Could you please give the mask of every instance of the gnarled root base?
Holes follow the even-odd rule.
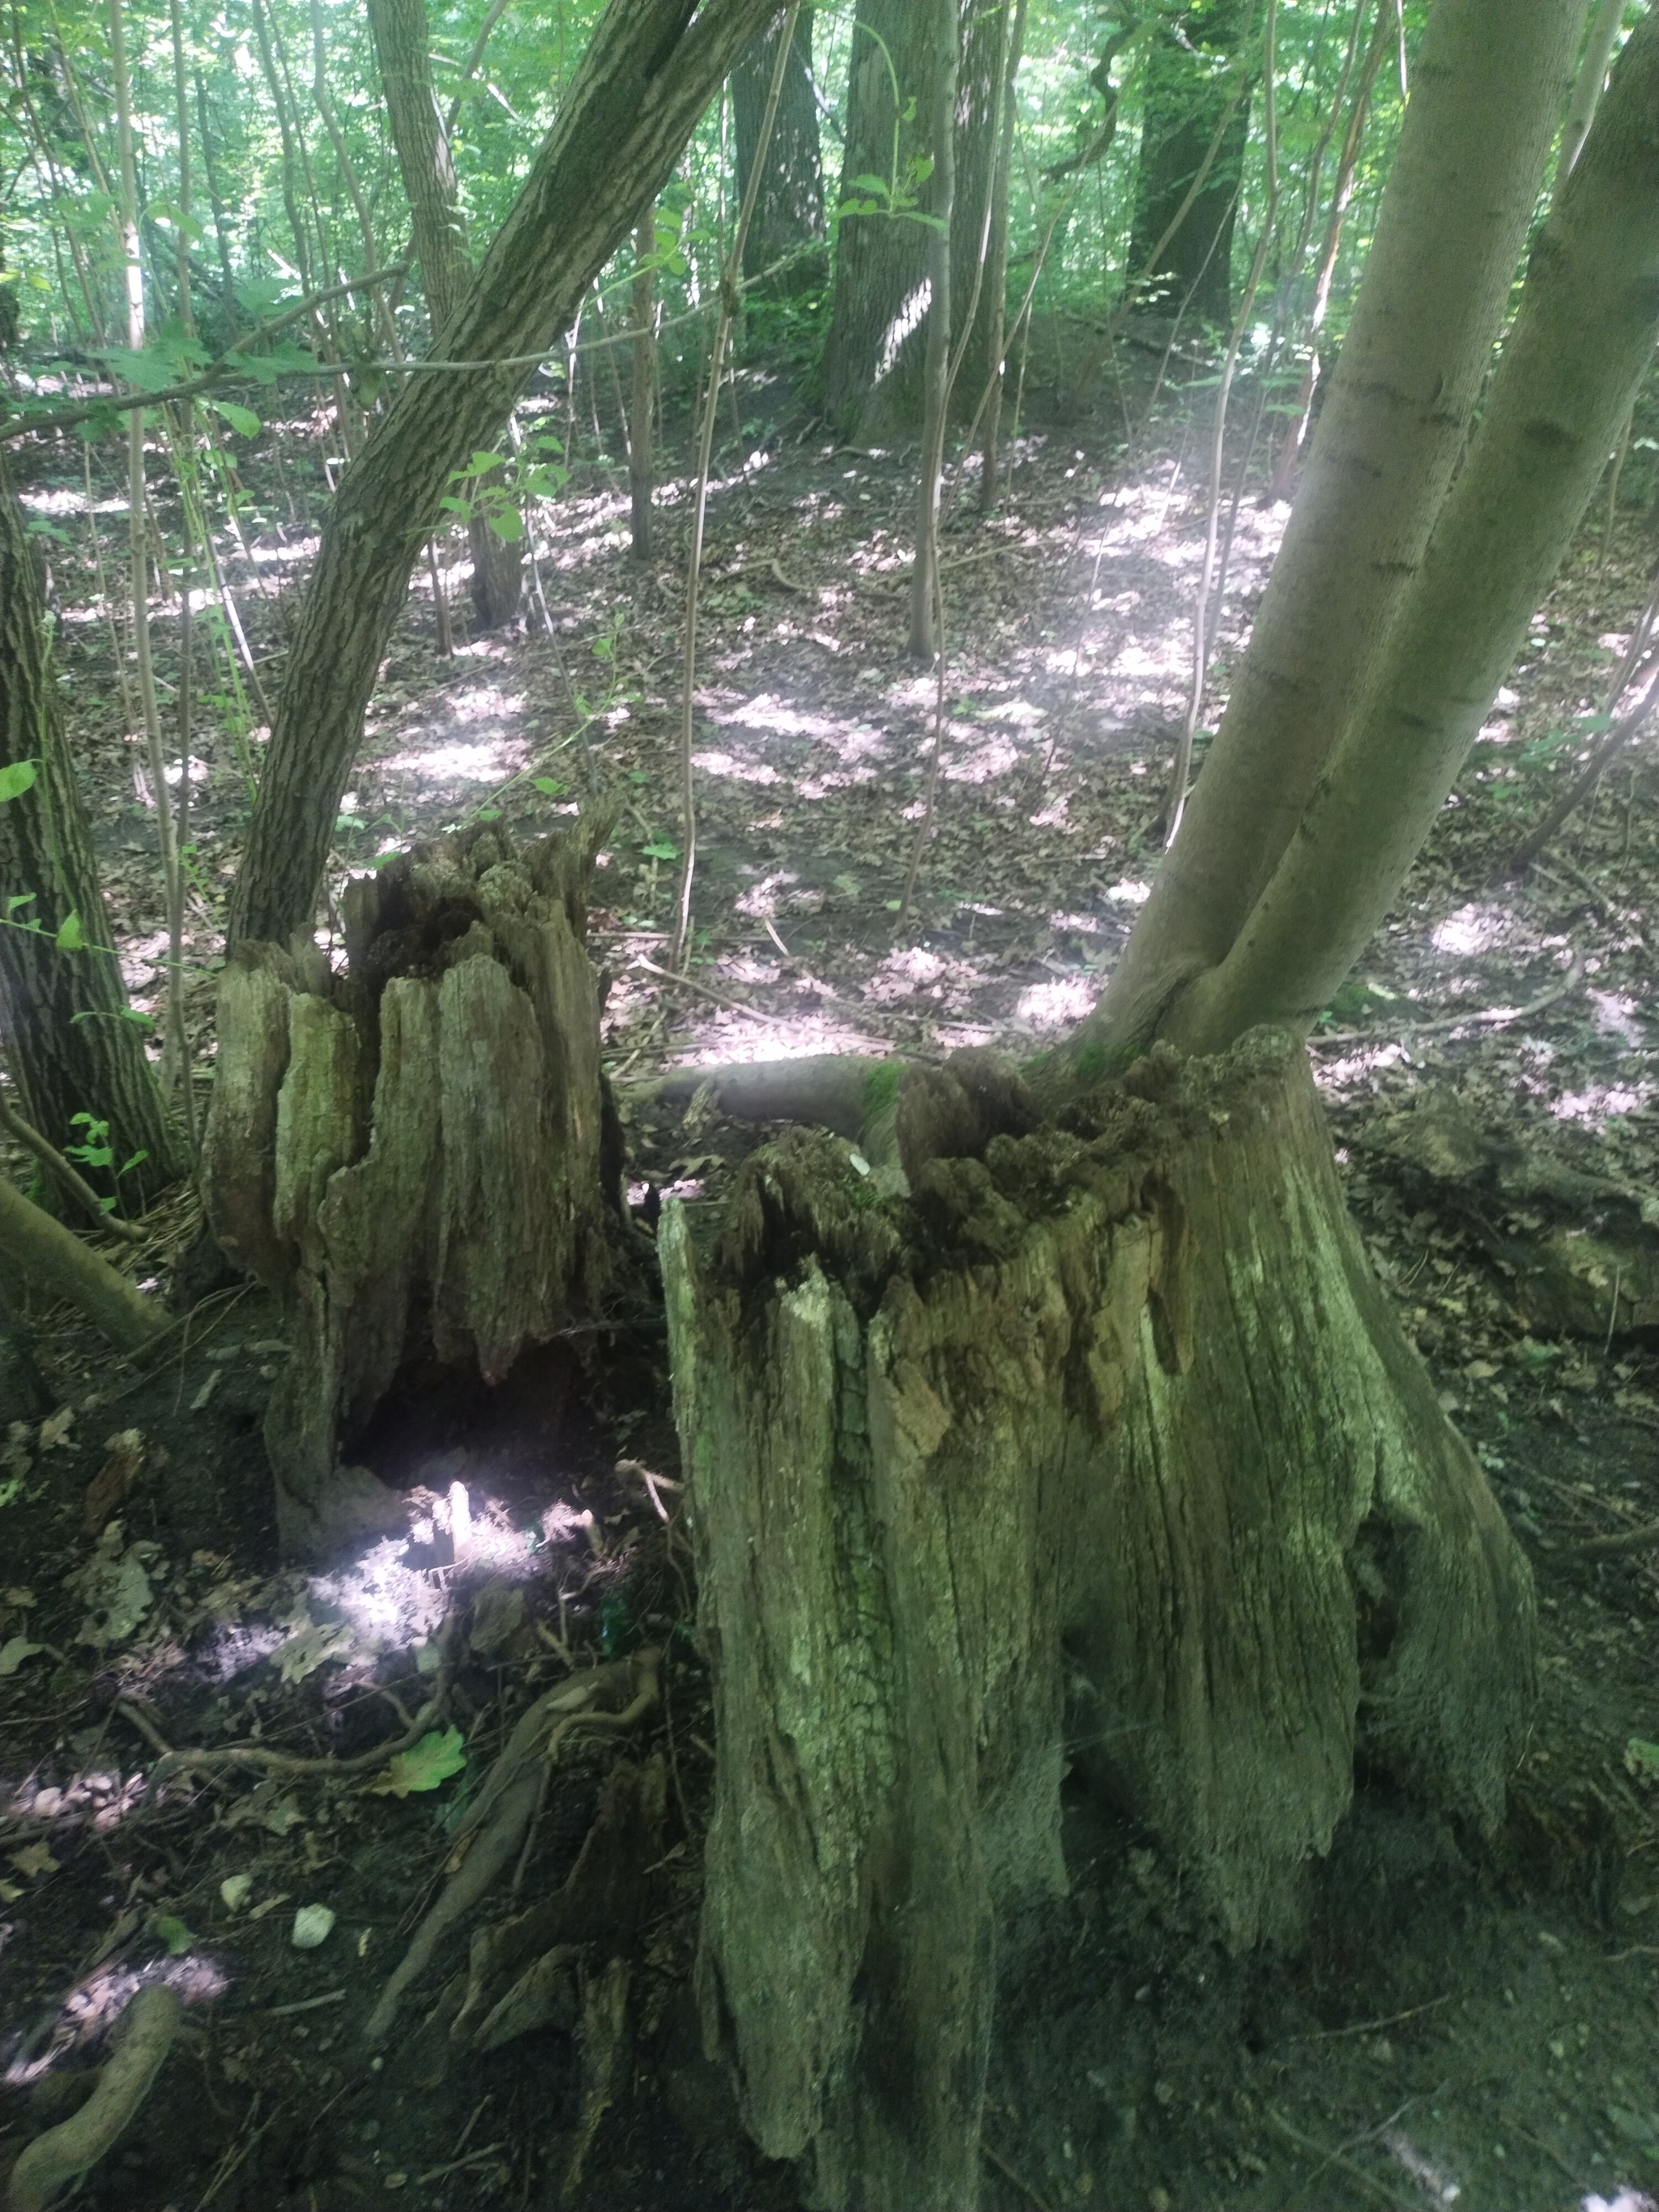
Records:
[[[343,976],[271,945],[246,945],[221,979],[218,1073],[201,1169],[207,1218],[226,1250],[283,1297],[295,1336],[294,1357],[266,1418],[283,1541],[289,1553],[315,1553],[388,1516],[396,1502],[366,1470],[337,1465],[337,1443],[361,1431],[406,1358],[427,1352],[499,1382],[526,1346],[548,1340],[572,1314],[592,1310],[611,1278],[620,1216],[620,1135],[608,1155],[595,982],[583,944],[588,879],[609,817],[521,849],[493,826],[434,842],[348,886],[343,903],[348,966]]]
[[[1183,1064],[1160,1053],[1030,1134],[1018,1098],[971,1070],[902,1077],[894,1120],[908,1197],[882,1203],[835,1138],[793,1134],[750,1162],[713,1258],[699,1262],[677,1209],[662,1231],[678,1405],[700,1558],[701,1624],[714,1677],[719,1759],[699,1968],[706,2031],[736,2062],[746,2121],[766,2153],[801,2160],[811,2203],[869,2212],[959,2212],[976,2202],[980,2105],[994,1988],[994,1925],[1001,1906],[1065,1884],[1058,1830],[1061,1774],[1075,1763],[1164,1836],[1236,1945],[1286,1924],[1299,1864],[1324,1848],[1349,1801],[1356,1745],[1448,1808],[1493,1820],[1530,1705],[1534,1605],[1528,1567],[1370,1275],[1343,1205],[1304,1055],[1282,1038],[1258,1034],[1219,1060]]]

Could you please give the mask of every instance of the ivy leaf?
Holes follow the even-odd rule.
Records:
[[[466,1764],[462,1731],[453,1727],[442,1732],[429,1731],[408,1751],[393,1757],[384,1771],[368,1785],[370,1793],[405,1797],[411,1793],[434,1790]]]

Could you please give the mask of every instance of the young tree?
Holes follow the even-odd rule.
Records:
[[[433,85],[424,0],[369,0],[368,9],[394,145],[410,206],[434,349],[471,277],[453,159]],[[481,505],[476,504],[468,523],[474,607],[483,629],[496,629],[517,615],[522,593],[522,563],[520,546],[493,530]],[[494,475],[474,486],[475,493],[500,480]]]
[[[1234,220],[1248,137],[1249,103],[1241,74],[1252,15],[1252,0],[1196,0],[1159,21],[1146,75],[1141,141],[1128,265],[1134,272],[1147,271],[1142,297],[1152,292],[1164,312],[1184,311],[1223,329],[1231,322],[1231,265]]]
[[[756,1157],[712,1255],[695,1256],[676,1207],[662,1231],[678,1419],[692,1485],[719,1745],[700,1970],[707,2030],[736,2057],[749,2124],[769,2154],[801,2160],[815,2203],[884,2212],[974,2204],[999,1917],[1062,1883],[1059,1783],[1068,1765],[1161,1834],[1234,1943],[1284,1923],[1306,1856],[1323,1850],[1350,1799],[1354,1753],[1477,1825],[1496,1820],[1532,1698],[1534,1602],[1528,1566],[1374,1279],[1344,1209],[1300,1036],[1384,911],[1436,813],[1587,501],[1659,333],[1659,15],[1632,33],[1581,157],[1539,240],[1478,431],[1450,482],[1565,96],[1586,9],[1543,0],[1437,0],[1344,363],[1240,683],[1241,712],[1200,779],[1225,787],[1239,746],[1265,756],[1209,830],[1224,892],[1188,933],[1164,897],[1134,987],[1037,1072],[1034,1095],[981,1055],[939,1069],[855,1068],[839,1115],[871,1171],[830,1139],[793,1134]]]
[[[187,1172],[187,1157],[164,1112],[138,1026],[128,1018],[126,996],[106,912],[90,828],[69,752],[40,583],[21,505],[0,465],[0,778],[12,794],[0,806],[0,1042],[26,1117],[58,1151],[78,1141],[77,1113],[106,1123],[117,1164],[142,1154],[121,1182],[122,1194],[143,1202]]]
[[[812,74],[813,10],[810,6],[799,13],[744,252],[744,274],[751,283],[785,257],[794,257],[773,284],[778,291],[790,295],[814,289],[827,275],[827,252],[817,104]],[[733,73],[732,81],[738,196],[740,202],[746,193],[774,69],[779,30],[776,25],[750,44]]]
[[[665,181],[703,108],[748,41],[775,11],[775,0],[680,0],[645,9],[612,0],[593,33],[561,113],[511,211],[443,331],[447,358],[465,366],[410,377],[342,479],[328,515],[287,667],[229,918],[229,939],[285,941],[309,928],[340,796],[349,775],[366,706],[421,540],[435,522],[451,473],[498,434],[534,362],[568,325],[586,289]]]
[[[846,144],[839,204],[862,210],[840,217],[831,321],[823,359],[824,404],[832,421],[864,436],[883,422],[912,426],[922,417],[926,373],[929,231],[938,188],[939,159],[933,133],[940,70],[946,59],[932,32],[933,11],[900,0],[860,0],[849,66]],[[1005,91],[1018,65],[1018,39],[1008,36],[1002,17],[1014,0],[988,7],[960,0],[952,167],[955,222],[950,289],[958,305],[951,343],[960,347],[967,303],[974,301],[974,325],[963,358],[961,388],[978,397],[989,362],[989,337],[994,318],[989,287],[975,277],[981,264],[1000,266],[1002,249],[994,225],[1006,223],[1006,202],[994,189]],[[981,216],[989,195],[994,223],[988,234]]]

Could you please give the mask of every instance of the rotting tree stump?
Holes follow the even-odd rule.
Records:
[[[677,1207],[661,1232],[676,1392],[717,1723],[717,1771],[698,1967],[706,2039],[734,2063],[746,2124],[768,2154],[799,2161],[808,2203],[866,2212],[963,2212],[978,2201],[980,2118],[1002,1913],[1064,1885],[1060,1784],[1071,1766],[1161,1834],[1235,1946],[1294,1925],[1298,1868],[1324,1849],[1349,1802],[1357,1749],[1444,1808],[1490,1826],[1522,1744],[1533,1686],[1534,1601],[1528,1566],[1370,1272],[1346,1212],[1302,1049],[1259,1032],[1218,1060],[1183,1063],[1159,1051],[1044,1127],[972,1067],[903,1076],[885,1109],[908,1195],[883,1200],[844,1140],[793,1132],[748,1163],[712,1255],[700,1260]]]
[[[571,833],[520,847],[495,824],[428,843],[347,886],[342,902],[346,968],[333,975],[321,955],[245,944],[220,981],[217,1075],[201,1168],[207,1219],[228,1254],[282,1297],[293,1335],[293,1356],[269,1406],[264,1432],[276,1482],[280,1539],[289,1554],[315,1554],[362,1531],[398,1523],[396,1497],[366,1470],[340,1465],[340,1448],[362,1431],[405,1361],[425,1354],[500,1382],[521,1352],[595,1310],[615,1276],[621,1216],[620,1137],[600,1071],[599,997],[584,945],[588,882],[611,818],[594,814]]]

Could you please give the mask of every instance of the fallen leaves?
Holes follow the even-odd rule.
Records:
[[[429,1731],[406,1752],[393,1757],[384,1771],[368,1785],[369,1794],[387,1795],[402,1799],[413,1793],[434,1790],[466,1765],[462,1731],[452,1727],[441,1732]]]

